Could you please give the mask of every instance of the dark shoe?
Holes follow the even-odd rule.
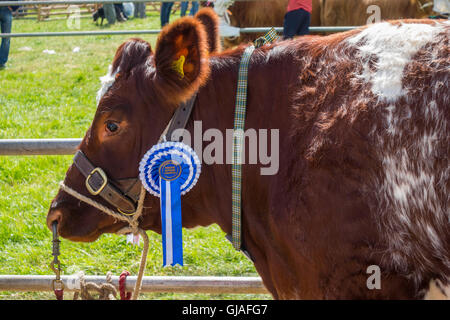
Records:
[[[127,21],[127,19],[121,11],[120,13],[117,17],[117,19],[119,22],[123,22]]]
[[[6,66],[4,65],[0,65],[0,70],[2,70],[6,68]]]

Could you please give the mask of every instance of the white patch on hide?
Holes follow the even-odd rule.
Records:
[[[372,85],[372,92],[386,102],[394,102],[405,93],[402,87],[403,72],[406,65],[417,52],[434,38],[439,33],[443,31],[442,24],[431,25],[425,24],[417,24],[403,23],[398,26],[385,22],[371,25],[346,41],[357,47],[359,51],[357,58],[361,59],[363,70],[362,74],[356,76]],[[370,61],[374,62],[375,70],[370,70]]]
[[[96,97],[97,107],[101,99],[106,93],[109,89],[114,83],[116,74],[118,73],[119,69],[119,67],[112,75],[112,65],[109,65],[108,69],[108,73],[104,76],[100,78],[101,83],[101,87],[98,91]]]
[[[361,64],[361,72],[356,75],[355,82],[366,83],[378,100],[373,106],[382,117],[382,122],[371,130],[382,167],[381,176],[374,177],[373,188],[376,192],[376,214],[380,229],[384,234],[387,246],[385,260],[389,265],[408,274],[417,284],[430,272],[442,272],[436,261],[440,261],[449,267],[448,246],[443,235],[450,220],[450,212],[448,205],[450,168],[444,160],[448,155],[446,144],[448,140],[449,124],[446,108],[450,99],[449,91],[450,73],[442,70],[450,70],[448,59],[444,59],[448,43],[448,23],[424,24],[401,24],[397,26],[387,23],[380,23],[369,27],[347,41],[358,49],[356,55]],[[422,70],[416,71],[422,65],[431,77],[420,77]],[[417,54],[426,46],[426,52]]]

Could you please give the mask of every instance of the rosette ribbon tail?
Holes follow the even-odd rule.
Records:
[[[162,233],[163,257],[163,266],[174,266],[178,264],[183,267],[183,253],[182,230],[181,199],[181,194],[180,189],[181,185],[179,179],[168,181],[160,178],[160,186],[161,194],[160,199],[161,211]]]
[[[153,146],[143,157],[140,162],[139,169],[140,173],[139,177],[145,189],[155,196],[160,197],[161,220],[163,253],[163,266],[174,266],[178,264],[183,267],[182,217],[181,206],[181,197],[192,189],[198,180],[201,170],[201,164],[194,150],[189,146],[179,142],[165,142]]]

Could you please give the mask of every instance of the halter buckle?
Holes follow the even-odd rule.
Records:
[[[86,187],[91,194],[93,195],[97,195],[102,192],[103,188],[104,189],[108,182],[108,179],[106,174],[101,168],[97,167],[98,168],[93,169],[88,176],[85,181]],[[89,182],[91,178],[95,173],[98,173],[102,179],[103,181],[100,187],[96,190],[95,191]]]

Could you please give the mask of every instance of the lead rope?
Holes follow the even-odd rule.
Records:
[[[135,235],[139,234],[143,237],[144,244],[141,257],[139,272],[136,281],[135,287],[132,296],[131,300],[137,300],[140,291],[148,254],[149,242],[148,235],[143,229],[139,228],[139,224],[138,220],[142,214],[143,210],[143,206],[146,194],[145,187],[141,186],[137,209],[132,216],[126,216],[107,207],[90,198],[83,195],[71,188],[67,186],[61,180],[60,184],[60,188],[67,193],[80,200],[100,210],[118,220],[126,222],[130,225],[123,228],[116,232],[118,234],[123,234],[132,233]]]
[[[73,300],[77,300],[81,296],[82,300],[117,300],[116,296],[118,291],[112,283],[112,273],[108,272],[106,275],[106,283],[101,284],[97,284],[93,282],[86,282],[83,272],[79,275],[80,287],[80,291],[77,291],[74,293]],[[90,291],[97,291],[99,294],[98,298],[96,299],[91,295]]]
[[[64,288],[64,284],[61,278],[61,264],[58,258],[60,254],[60,240],[58,239],[57,228],[57,222],[53,222],[52,225],[53,240],[52,241],[52,254],[54,258],[50,266],[55,274],[55,278],[52,282],[52,287],[55,294],[57,300],[63,300]]]

